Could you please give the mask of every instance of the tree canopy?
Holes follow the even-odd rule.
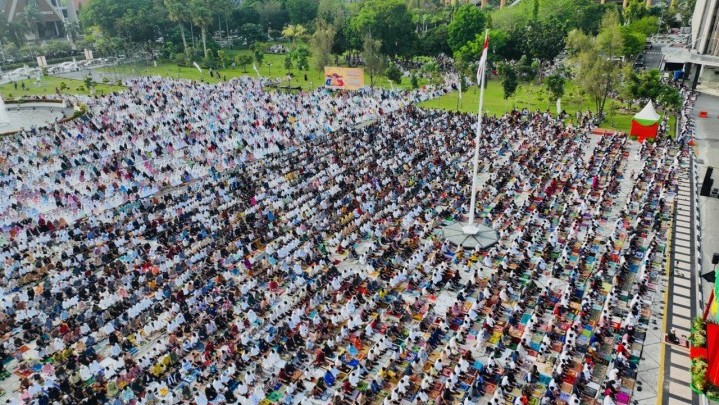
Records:
[[[486,21],[486,17],[484,13],[475,6],[468,4],[459,8],[456,12],[453,20],[448,26],[448,36],[447,41],[450,48],[455,52],[459,50],[469,42],[474,40],[477,35],[481,35],[485,29]]]
[[[350,24],[354,35],[360,38],[366,33],[370,33],[375,40],[382,41],[382,52],[387,55],[408,55],[415,48],[416,34],[413,29],[412,18],[403,0],[369,0],[360,4],[360,9],[357,15],[353,17]]]
[[[610,93],[616,90],[621,82],[621,54],[623,50],[623,41],[619,26],[619,15],[614,11],[608,11],[603,17],[599,33],[596,37],[592,37],[576,29],[570,32],[567,41],[570,58],[576,72],[576,82],[581,89],[592,98],[595,104],[597,115],[601,116]]]
[[[157,0],[92,0],[84,6],[80,15],[81,21],[84,27],[98,26],[104,34],[112,37],[123,38],[133,42],[151,41],[157,38],[158,34],[168,21],[167,10],[162,2]]]

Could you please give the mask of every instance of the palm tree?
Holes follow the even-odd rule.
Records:
[[[19,48],[26,42],[26,36],[29,31],[29,27],[27,22],[27,18],[23,13],[19,13],[21,14],[17,14],[13,21],[7,24],[8,36],[13,43]]]
[[[191,17],[193,23],[201,28],[201,36],[203,45],[204,57],[208,59],[208,53],[206,43],[207,30],[213,22],[213,18],[211,10],[211,4],[212,0],[190,0]]]
[[[78,22],[76,21],[65,20],[63,24],[64,24],[64,27],[66,34],[74,45],[76,39],[80,32],[80,26]]]
[[[36,41],[39,41],[39,33],[38,24],[42,22],[42,17],[36,0],[29,0],[24,10],[24,14],[26,18],[26,21],[33,33]]]
[[[289,24],[282,31],[282,35],[287,38],[291,40],[295,47],[297,37],[300,38],[306,34],[307,30],[300,24],[294,25]]]
[[[188,0],[164,0],[164,3],[168,11],[169,18],[170,20],[179,24],[185,54],[189,57],[190,54],[184,30],[184,23],[188,22],[188,18],[190,14]]]

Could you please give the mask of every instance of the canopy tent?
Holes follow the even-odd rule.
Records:
[[[632,119],[630,135],[637,137],[640,142],[647,138],[655,138],[658,132],[660,116],[655,110],[651,100],[640,112],[638,112]]]

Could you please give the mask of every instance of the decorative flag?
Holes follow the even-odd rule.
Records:
[[[458,83],[459,94],[458,95],[459,99],[462,99],[462,81],[461,76]]]
[[[253,68],[256,73],[257,73],[258,79],[261,76],[259,71],[258,68],[257,68],[255,63],[253,63]]]
[[[198,70],[202,75],[202,71],[203,72],[201,68],[198,64],[197,62],[193,62],[193,64]]]
[[[483,49],[477,73],[477,84],[480,85],[485,74],[487,58],[488,48],[489,37],[488,36],[489,31],[487,30],[483,46]]]
[[[558,115],[561,114],[561,98],[558,98],[556,104],[557,113]]]

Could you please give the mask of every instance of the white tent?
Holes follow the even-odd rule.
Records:
[[[641,123],[647,122],[648,123],[653,123],[659,120],[662,117],[656,112],[652,102],[650,100],[647,105],[639,112],[633,117],[633,118]]]
[[[661,117],[655,110],[651,100],[642,110],[633,117],[631,124],[631,129],[630,134],[637,137],[640,142],[647,138],[656,138],[658,131],[658,124]]]

